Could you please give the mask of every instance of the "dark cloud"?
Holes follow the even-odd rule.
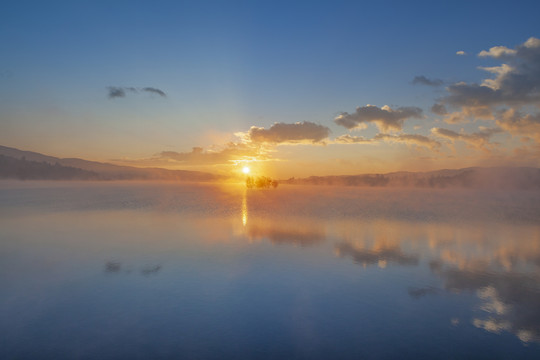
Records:
[[[156,94],[166,98],[166,93],[159,89],[151,87],[138,88],[132,87],[120,87],[110,86],[107,87],[108,91],[108,97],[111,99],[125,97],[127,92],[135,93],[139,93],[141,91]]]
[[[253,126],[247,133],[247,137],[251,142],[258,143],[271,143],[275,144],[288,143],[321,143],[328,138],[330,131],[328,127],[309,122],[298,122],[293,124],[279,123],[275,123],[268,129]]]
[[[450,95],[443,99],[444,103],[455,106],[468,106],[472,107],[483,106],[488,106],[504,102],[504,93],[496,89],[483,85],[475,84],[459,83],[448,86],[448,90]],[[506,94],[506,99],[509,100],[509,94]]]
[[[359,128],[363,128],[369,123],[373,122],[381,131],[386,132],[390,130],[402,130],[404,121],[409,118],[422,118],[422,109],[415,107],[402,107],[395,109],[395,110],[386,105],[381,108],[373,105],[366,105],[368,106],[358,107],[354,113],[350,114],[346,112],[342,113],[334,119],[335,123],[345,127],[348,129]]]
[[[443,85],[443,80],[439,79],[430,79],[425,76],[421,75],[419,76],[415,76],[412,82],[412,84],[418,85],[422,85],[431,86],[435,87]]]
[[[448,113],[446,108],[444,105],[440,104],[434,104],[431,108],[431,112],[437,115],[445,115]]]
[[[163,97],[166,97],[166,93],[161,90],[156,88],[150,87],[146,87],[141,90],[147,92],[156,94]]]
[[[108,97],[111,99],[121,97],[125,97],[125,91],[123,88],[119,87],[108,87]]]

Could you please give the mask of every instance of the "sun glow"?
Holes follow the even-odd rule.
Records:
[[[244,168],[243,166],[242,172],[245,174],[249,174],[250,172],[250,168],[246,166]]]

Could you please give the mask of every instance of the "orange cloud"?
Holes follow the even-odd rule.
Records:
[[[534,115],[528,114],[524,114],[514,109],[506,109],[508,110],[501,111],[497,119],[497,124],[503,129],[514,135],[522,135],[533,138],[540,143],[540,113]]]
[[[459,133],[448,129],[442,128],[432,128],[431,130],[432,134],[438,137],[447,139],[452,142],[457,141],[462,141],[476,148],[483,148],[491,144],[489,141],[494,134],[500,133],[503,131],[499,128],[482,128],[477,132],[469,134],[464,132]]]

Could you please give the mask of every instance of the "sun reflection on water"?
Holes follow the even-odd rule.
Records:
[[[247,197],[247,191],[245,188],[243,192],[242,203],[242,223],[244,227],[247,225],[248,216]]]

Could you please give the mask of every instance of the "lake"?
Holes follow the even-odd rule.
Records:
[[[240,185],[115,182],[32,182],[2,181],[0,185],[0,359],[224,359],[266,359],[286,358],[309,359],[461,359],[540,359],[540,193],[532,191],[405,189],[283,186],[269,190],[246,189]]]

